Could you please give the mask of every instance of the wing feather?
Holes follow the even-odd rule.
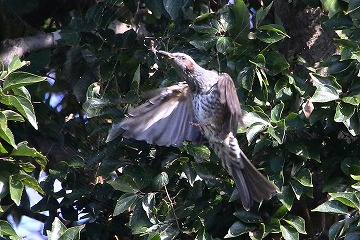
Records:
[[[229,124],[230,130],[236,134],[237,130],[238,124],[242,122],[242,113],[239,100],[237,94],[235,86],[233,81],[229,75],[225,73],[221,73],[220,75],[219,73],[219,78],[217,84],[219,90],[220,96],[220,102],[227,105],[230,115],[229,122],[228,122],[224,124]]]
[[[195,123],[195,118],[192,105],[190,92],[186,83],[180,83],[179,84],[166,88],[157,96],[153,97],[145,103],[131,110],[128,114],[129,116],[119,123],[113,125],[112,130],[109,131],[108,141],[112,131],[121,128],[125,130],[123,136],[127,138],[133,138],[137,140],[144,140],[149,143],[161,146],[180,146],[184,140],[192,141],[197,140],[200,136],[200,131],[191,123]],[[113,136],[109,139],[112,140]]]

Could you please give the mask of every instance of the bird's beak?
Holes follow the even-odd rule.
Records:
[[[159,54],[164,56],[168,58],[169,59],[173,59],[174,58],[171,53],[164,51],[161,50],[157,51]]]

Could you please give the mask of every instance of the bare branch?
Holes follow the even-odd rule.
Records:
[[[16,55],[20,57],[24,56],[27,53],[34,52],[40,50],[54,47],[57,45],[57,41],[62,38],[57,30],[56,32],[50,33],[44,34],[46,33],[41,33],[37,35],[23,38],[11,39],[1,42],[2,48],[0,52],[0,61],[2,61],[6,69],[9,64],[14,56]]]

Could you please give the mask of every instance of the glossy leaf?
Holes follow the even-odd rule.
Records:
[[[201,36],[196,38],[196,39],[190,41],[189,43],[195,47],[201,50],[207,50],[215,45],[217,41],[217,38],[212,34],[205,34]]]
[[[330,196],[334,199],[352,208],[354,208],[358,210],[360,209],[360,205],[359,200],[356,195],[355,192],[345,192],[341,193],[329,193]]]
[[[302,234],[306,234],[305,227],[305,220],[301,217],[297,216],[293,216],[285,219],[283,220],[285,221],[291,226],[296,229],[296,231]]]
[[[334,121],[339,122],[344,122],[348,120],[352,117],[356,110],[354,106],[352,105],[341,102],[337,105],[335,114],[334,119]]]
[[[161,172],[160,174],[156,176],[154,180],[154,184],[157,189],[160,189],[167,185],[169,182],[169,178],[166,172]]]
[[[10,224],[9,222],[2,220],[0,220],[0,231],[1,235],[10,236],[10,239],[20,239],[18,240],[23,239],[17,235],[14,229]]]
[[[80,231],[86,226],[82,225],[81,226],[77,226],[71,227],[65,230],[64,232],[59,239],[60,240],[73,240],[80,239]]]
[[[20,203],[22,195],[24,188],[24,184],[18,179],[17,175],[11,175],[9,179],[9,185],[10,195],[11,199],[15,202],[16,205],[20,205]]]
[[[4,82],[3,88],[4,86],[4,91],[7,91],[16,88],[29,85],[35,83],[44,81],[47,78],[35,75],[30,73],[24,72],[14,72],[9,75]]]
[[[16,148],[15,140],[13,135],[12,131],[8,128],[7,119],[4,113],[2,112],[0,112],[0,137],[6,141],[8,143],[14,148]]]
[[[265,7],[261,7],[256,13],[255,18],[255,27],[259,27],[259,26],[264,19],[267,15],[273,4],[273,3],[272,1],[269,5],[264,8]]]
[[[8,67],[8,73],[11,73],[23,67],[24,66],[29,65],[29,62],[27,61],[21,61],[19,57],[20,56],[15,55],[14,56],[10,63]]]
[[[237,211],[233,214],[238,218],[243,222],[246,223],[260,223],[262,219],[261,218],[258,214],[246,211],[239,210],[241,211]]]
[[[117,200],[116,205],[114,209],[113,215],[116,216],[131,208],[132,206],[138,198],[139,197],[135,194],[129,193],[125,193]]]
[[[248,226],[244,224],[239,221],[237,221],[231,226],[224,238],[230,238],[234,237],[239,236],[253,230],[255,228],[251,226]]]
[[[347,207],[344,205],[338,202],[339,201],[330,200],[320,205],[311,211],[330,213],[343,214],[347,214]]]
[[[231,40],[227,37],[221,37],[217,39],[216,46],[217,51],[221,53],[222,54],[227,54],[230,50],[231,52],[232,46]]]
[[[33,106],[30,100],[24,97],[20,96],[14,96],[10,95],[10,97],[11,105],[12,105],[26,118],[35,129],[39,129],[38,128],[37,122]]]
[[[278,197],[279,199],[288,210],[291,210],[293,203],[294,199],[294,195],[289,186],[284,186],[281,193],[278,194]]]
[[[282,237],[286,240],[298,240],[299,238],[299,233],[291,226],[281,225],[280,228],[282,235]]]
[[[315,92],[311,98],[311,101],[314,102],[323,102],[321,103],[333,101],[339,99],[339,94],[336,88],[330,85],[322,85],[317,87]]]
[[[177,18],[181,12],[182,7],[189,1],[187,0],[172,1],[170,0],[163,0],[164,7],[166,11],[167,11],[171,18],[173,20]]]

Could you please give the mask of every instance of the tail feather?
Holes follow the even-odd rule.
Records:
[[[236,138],[232,137],[229,145],[226,144],[227,140],[221,143],[212,143],[212,146],[215,152],[221,160],[223,166],[232,177],[238,190],[242,203],[243,207],[247,210],[249,210],[255,200],[257,202],[261,202],[264,200],[269,200],[272,196],[276,194],[276,189],[274,185],[263,175],[258,171],[246,156],[241,150],[238,145]]]

